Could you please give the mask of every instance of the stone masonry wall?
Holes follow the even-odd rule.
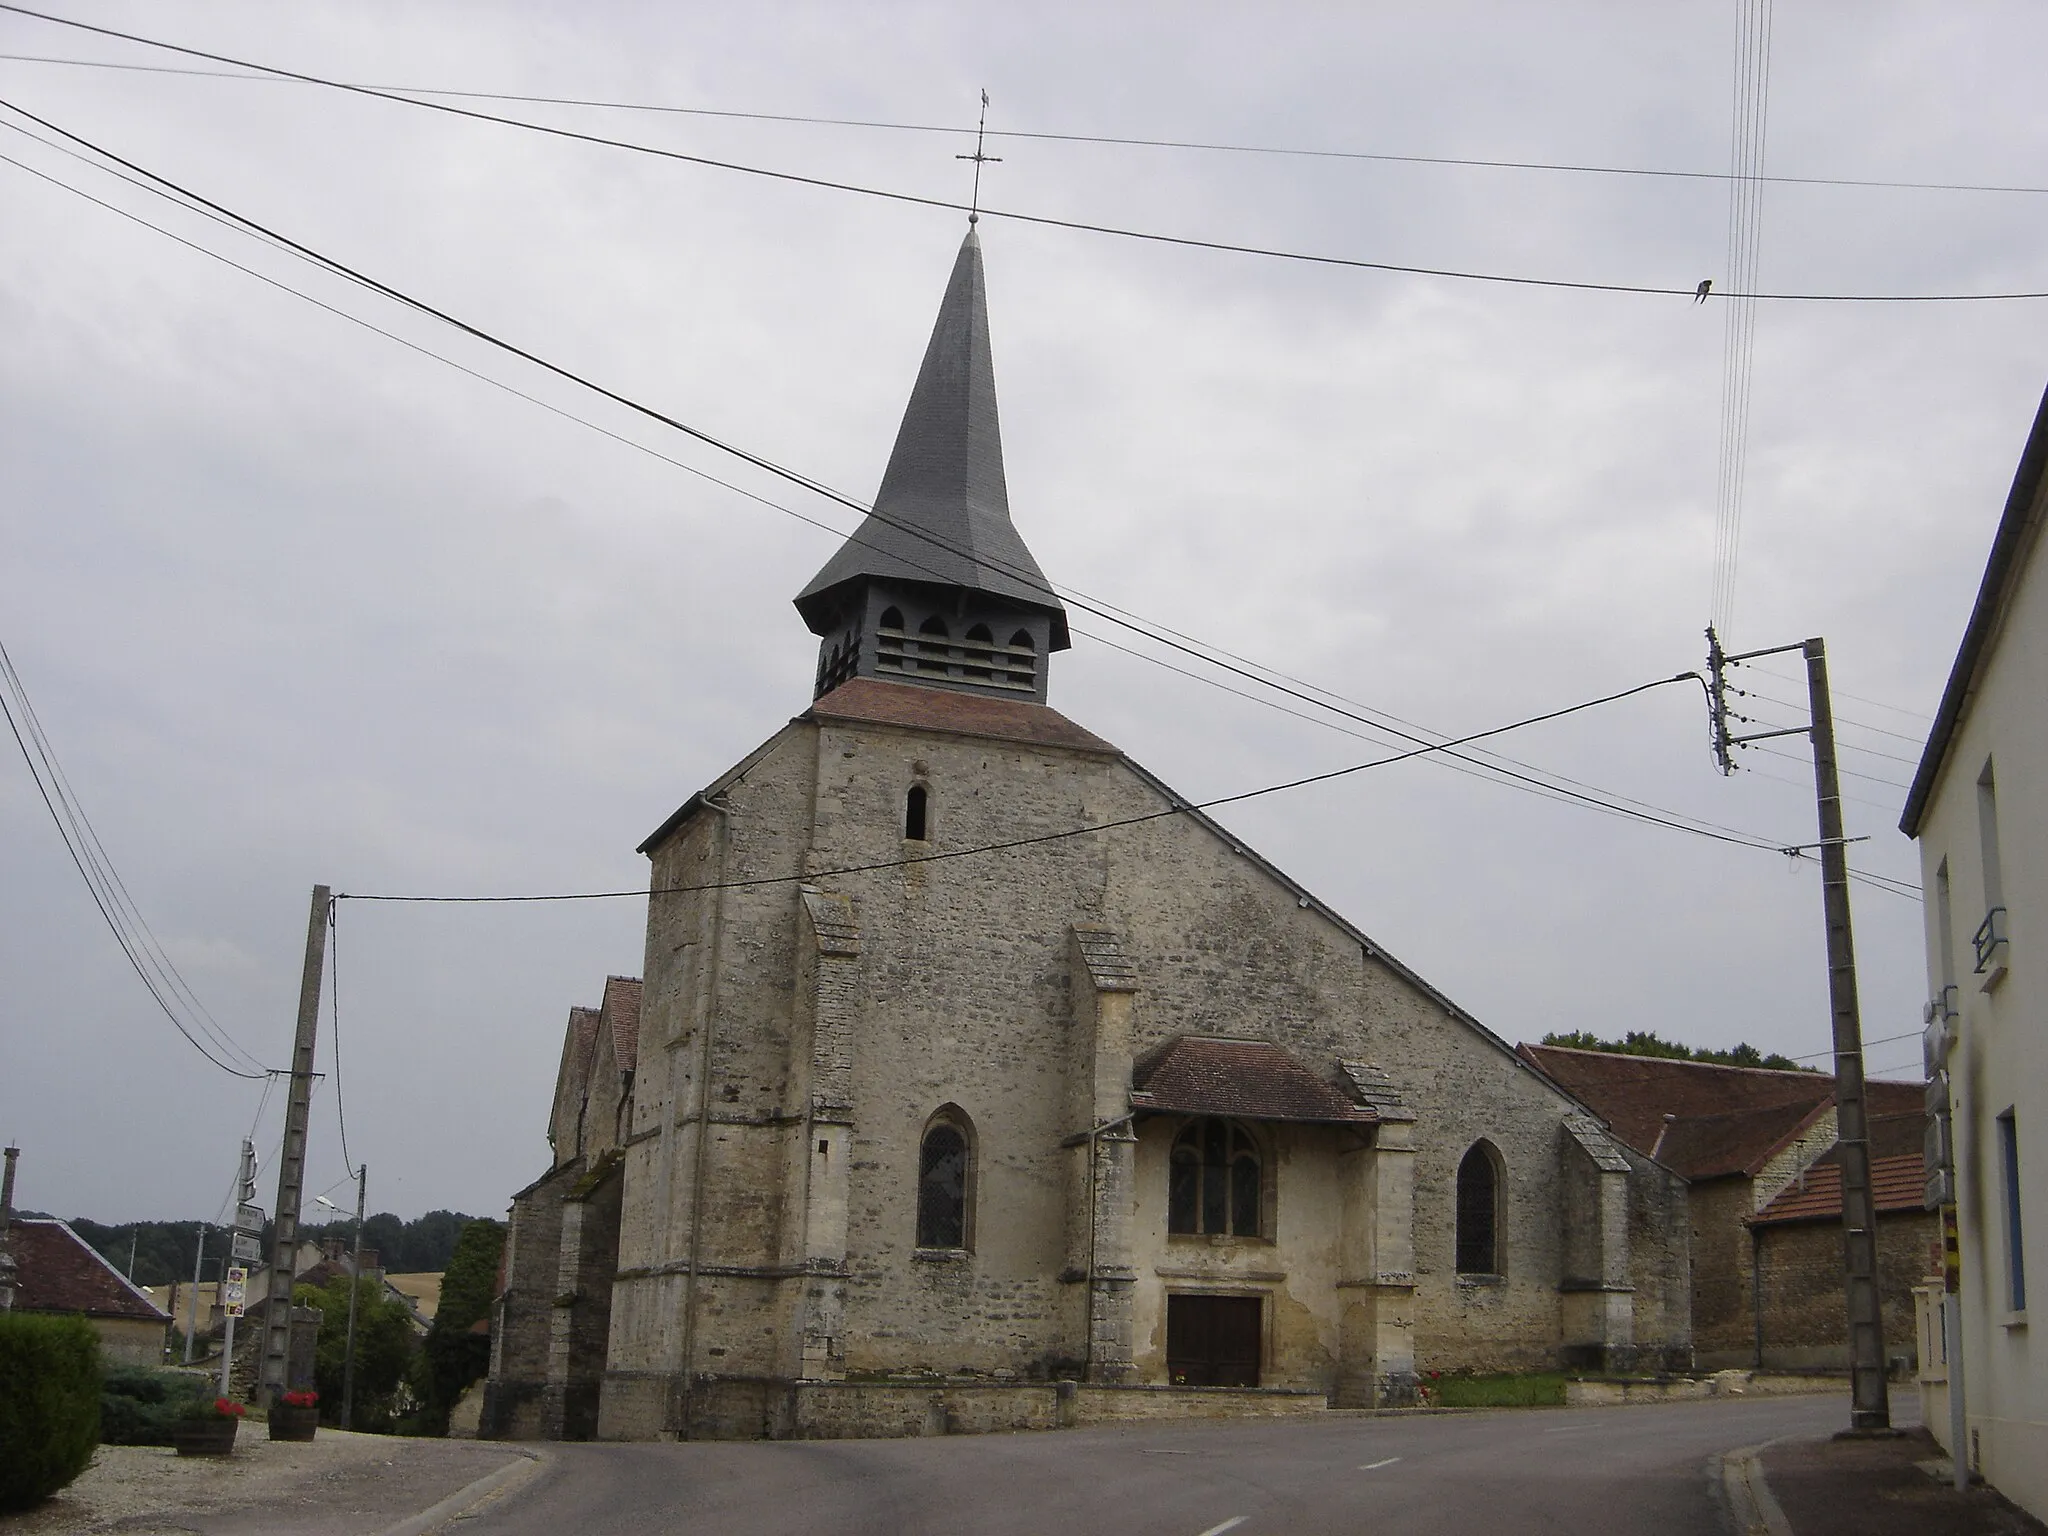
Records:
[[[1773,1225],[1761,1229],[1761,1271],[1764,1366],[1776,1368],[1846,1368],[1848,1363],[1842,1232],[1837,1220]],[[1939,1240],[1938,1217],[1932,1212],[1908,1212],[1882,1214],[1878,1223],[1879,1285],[1886,1357],[1918,1357],[1912,1287],[1925,1281],[1929,1266],[1929,1246]]]

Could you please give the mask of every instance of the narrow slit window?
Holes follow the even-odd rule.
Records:
[[[2006,1254],[2006,1296],[2009,1310],[2014,1313],[2026,1312],[2026,1296],[2019,1153],[2015,1112],[2009,1109],[1996,1119],[2003,1202],[2003,1220]]]
[[[912,785],[908,791],[906,798],[904,833],[906,840],[922,842],[928,840],[928,791],[925,785]]]

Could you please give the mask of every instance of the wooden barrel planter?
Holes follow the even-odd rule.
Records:
[[[172,1427],[172,1443],[178,1456],[228,1456],[232,1454],[239,1418],[224,1417],[181,1421]]]
[[[307,1442],[314,1440],[319,1420],[318,1406],[295,1406],[279,1402],[269,1410],[269,1440]]]

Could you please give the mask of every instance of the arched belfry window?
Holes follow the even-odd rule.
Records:
[[[928,841],[928,788],[921,784],[914,784],[909,788],[906,797],[904,836],[908,841]]]
[[[903,615],[898,608],[892,606],[885,609],[879,618],[879,628],[886,630],[902,631],[904,624]]]
[[[971,1245],[971,1213],[972,1145],[971,1126],[963,1112],[950,1105],[936,1113],[925,1129],[920,1145],[916,1245],[922,1249],[968,1249]]]
[[[1491,1144],[1483,1140],[1469,1148],[1458,1168],[1456,1191],[1456,1270],[1462,1274],[1499,1275],[1499,1199],[1501,1172],[1498,1156]]]
[[[1223,1119],[1206,1117],[1192,1121],[1176,1137],[1170,1156],[1168,1203],[1168,1231],[1177,1234],[1214,1234],[1253,1237],[1260,1236],[1263,1181],[1262,1159],[1258,1144],[1243,1127]]]

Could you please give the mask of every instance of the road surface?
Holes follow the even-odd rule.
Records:
[[[462,1536],[624,1536],[653,1531],[705,1532],[725,1536],[1071,1536],[1100,1531],[1122,1536],[1297,1536],[1378,1531],[1493,1536],[1556,1532],[1584,1536],[1726,1536],[1726,1517],[1707,1463],[1715,1453],[1784,1436],[1825,1434],[1848,1423],[1847,1397],[1816,1395],[1612,1408],[1502,1411],[1457,1415],[1216,1422],[912,1440],[558,1446],[545,1473],[461,1522]]]

